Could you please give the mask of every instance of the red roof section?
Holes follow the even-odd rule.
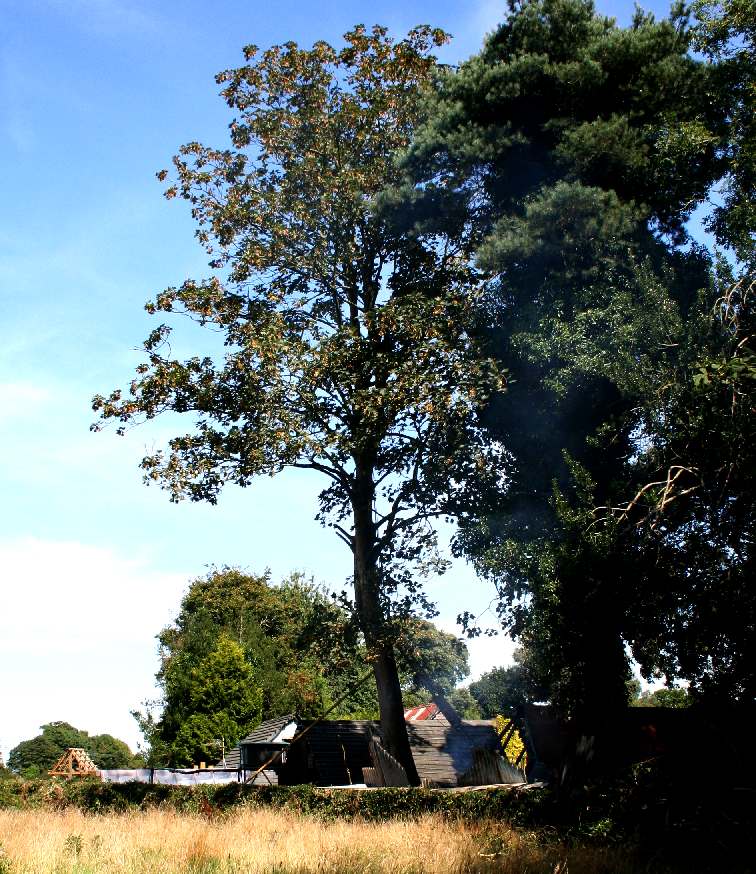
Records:
[[[405,721],[411,722],[430,719],[435,719],[439,713],[439,707],[434,703],[421,705],[406,709],[404,712]]]

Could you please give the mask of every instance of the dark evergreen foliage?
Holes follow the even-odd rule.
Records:
[[[507,393],[493,398],[483,420],[510,455],[508,494],[497,512],[463,528],[457,544],[500,589],[502,622],[532,653],[531,667],[555,705],[595,721],[626,705],[627,643],[649,677],[659,671],[688,678],[701,693],[749,698],[753,683],[747,655],[754,641],[754,599],[748,592],[753,533],[749,400],[750,335],[744,327],[738,352],[714,303],[725,291],[712,277],[712,257],[689,240],[684,223],[716,184],[726,180],[728,197],[711,222],[721,241],[745,258],[753,230],[748,100],[752,99],[752,28],[740,3],[701,4],[703,25],[694,30],[682,5],[660,22],[639,10],[627,29],[598,14],[591,0],[511,0],[508,15],[478,55],[441,78],[424,125],[403,162],[410,181],[383,201],[411,233],[434,229],[463,245],[489,277],[487,299],[477,328],[510,376]],[[687,462],[698,479],[684,496],[683,482],[661,516],[623,513],[637,491]],[[737,402],[728,413],[725,397],[737,370]],[[745,323],[752,305],[742,292],[735,310]],[[718,372],[708,398],[698,374]],[[709,47],[709,60],[691,54],[692,42]],[[701,362],[713,358],[725,368],[707,370]],[[642,493],[658,500],[659,488]]]

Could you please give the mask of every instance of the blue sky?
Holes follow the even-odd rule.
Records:
[[[334,42],[355,23],[383,23],[396,34],[425,22],[448,29],[456,38],[441,56],[450,64],[471,55],[500,18],[504,3],[472,2],[269,3],[113,0],[0,0],[0,140],[4,195],[0,218],[0,285],[4,341],[0,349],[0,566],[2,573],[0,595],[0,748],[4,753],[47,721],[64,719],[91,732],[111,732],[135,745],[139,735],[128,712],[154,693],[155,633],[173,616],[186,583],[213,565],[237,565],[257,572],[270,567],[275,579],[297,569],[338,587],[349,573],[349,556],[341,542],[313,522],[319,482],[315,474],[287,473],[244,490],[228,488],[217,507],[169,503],[165,492],[143,486],[137,465],[144,452],[174,432],[169,421],[161,421],[119,439],[112,433],[90,434],[91,396],[126,383],[141,357],[137,348],[152,326],[142,304],[166,286],[208,273],[203,252],[193,240],[193,226],[182,204],[165,202],[155,176],[185,140],[224,145],[229,118],[212,77],[218,71],[241,63],[241,46],[252,41],[262,47],[292,39],[306,45],[319,38]],[[494,592],[460,563],[432,587],[447,629],[460,609],[486,610]],[[511,643],[501,637],[473,642],[471,658],[474,675],[511,659]],[[626,23],[633,11],[631,0],[614,0],[597,6]],[[668,4],[655,2],[645,6],[662,15]]]

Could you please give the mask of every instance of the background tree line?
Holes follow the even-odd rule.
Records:
[[[7,767],[28,778],[44,776],[69,747],[84,748],[97,767],[103,769],[137,768],[144,764],[144,759],[139,755],[133,754],[126,743],[108,734],[92,735],[65,722],[57,721],[41,726],[41,734],[28,740],[23,741],[10,751]]]

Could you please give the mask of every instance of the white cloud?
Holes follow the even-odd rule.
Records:
[[[472,639],[463,638],[469,653],[469,660],[470,674],[463,685],[476,680],[495,667],[507,666],[513,663],[513,654],[516,647],[516,642],[503,632],[493,636],[481,635]],[[435,621],[442,630],[460,637],[461,633],[460,627],[452,621],[441,619]]]
[[[494,637],[482,636],[466,641],[470,655],[470,666],[471,672],[469,680],[473,681],[479,679],[481,675],[491,670],[495,667],[506,666],[513,664],[513,655],[516,645],[514,641],[504,633],[500,633]]]
[[[0,541],[0,565],[4,582],[0,596],[0,683],[4,703],[0,729],[0,746],[5,754],[21,740],[36,735],[41,723],[63,719],[92,733],[109,732],[135,745],[139,736],[129,712],[154,693],[153,679],[157,664],[155,635],[175,614],[189,575],[156,573],[140,560],[80,542],[59,542],[28,538]]]
[[[20,419],[24,419],[42,412],[45,406],[51,400],[51,392],[48,388],[29,381],[10,381],[0,383],[0,423]]]

